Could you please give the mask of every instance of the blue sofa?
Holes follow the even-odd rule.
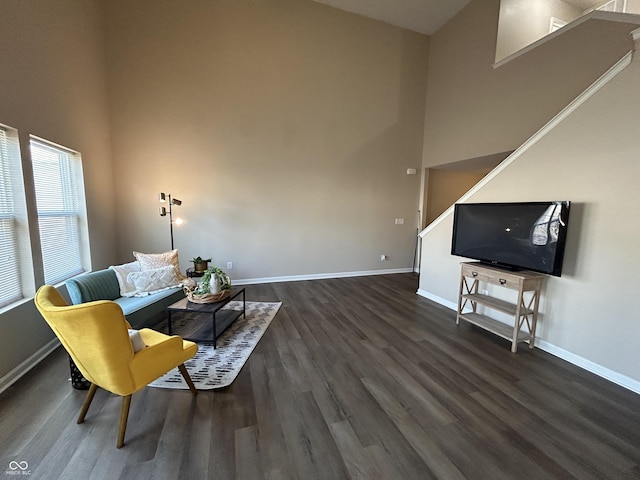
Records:
[[[115,272],[109,268],[80,275],[66,281],[66,286],[73,305],[98,300],[112,300],[120,305],[125,316],[133,328],[138,329],[144,326],[150,326],[151,321],[158,318],[168,306],[185,297],[182,287],[172,288],[142,297],[121,297],[119,284]]]

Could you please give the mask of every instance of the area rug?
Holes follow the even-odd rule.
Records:
[[[217,340],[217,346],[215,350],[212,343],[198,343],[199,350],[196,355],[185,364],[197,390],[205,390],[221,388],[229,386],[235,379],[253,350],[280,308],[282,302],[252,302],[246,301],[246,320],[242,316],[235,320]],[[178,369],[176,368],[153,382],[149,386],[161,388],[180,389],[189,389]],[[172,329],[179,333],[180,327],[194,320],[174,314],[172,318]],[[230,302],[225,308],[242,309],[242,302]],[[161,331],[166,330],[166,321],[155,327]]]

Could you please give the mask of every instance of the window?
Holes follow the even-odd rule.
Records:
[[[83,264],[83,246],[89,244],[84,241],[86,229],[86,220],[81,160],[79,154],[36,138],[31,137],[30,145],[42,257],[45,284],[55,284],[84,271]]]
[[[0,127],[0,249],[0,290],[0,307],[16,301],[23,297],[20,275],[18,241],[18,223],[16,217],[16,211],[15,196],[13,191],[16,184],[21,187],[20,178],[16,178],[15,166],[11,163],[8,133],[5,128]]]
[[[89,236],[88,231],[81,157],[78,153],[36,137],[19,134],[16,129],[0,124],[0,312],[15,303],[33,296],[39,285],[59,283],[72,276],[90,269]]]

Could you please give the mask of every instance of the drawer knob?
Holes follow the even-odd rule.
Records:
[[[477,277],[478,276],[478,272],[474,271],[472,271],[472,275],[473,277]]]
[[[507,283],[507,280],[506,279],[500,278],[499,281],[500,284],[503,285]]]

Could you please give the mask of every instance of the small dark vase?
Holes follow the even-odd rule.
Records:
[[[208,269],[208,262],[204,261],[206,262],[194,262],[194,271],[199,273],[204,272]]]

